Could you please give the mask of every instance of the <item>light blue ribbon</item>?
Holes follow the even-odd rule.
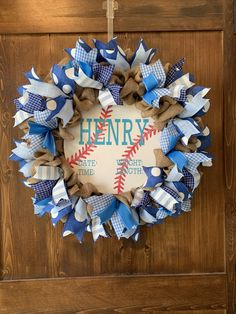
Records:
[[[171,93],[170,92],[167,88],[164,87],[166,78],[165,72],[160,60],[157,61],[157,62],[151,65],[141,64],[140,65],[140,69],[142,74],[144,87],[145,85],[146,92],[143,96],[143,100],[148,104],[151,106],[159,108],[159,104],[160,98]]]
[[[182,172],[183,168],[187,165],[188,161],[188,160],[184,154],[182,152],[178,151],[174,151],[170,152],[167,156],[173,163],[177,165],[178,169]]]

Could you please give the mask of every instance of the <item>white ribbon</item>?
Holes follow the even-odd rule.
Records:
[[[33,114],[26,112],[22,110],[21,110],[17,111],[17,112],[14,117],[15,120],[14,127],[18,126],[20,124],[26,120],[34,116]]]
[[[190,81],[190,75],[191,74],[187,73],[186,74],[182,76],[178,79],[169,85],[168,87],[170,90],[174,90],[176,86],[180,85],[185,87],[183,88],[186,89],[186,90],[190,88],[196,84]]]
[[[89,219],[87,211],[87,206],[86,201],[85,203],[81,197],[76,204],[74,210],[75,208],[75,214],[76,220],[79,220],[77,221],[82,222],[86,220],[90,220]]]
[[[178,171],[178,168],[176,164],[175,164],[168,174],[166,180],[168,182],[173,182],[180,181],[183,176],[183,174],[182,173]]]
[[[179,115],[179,117],[184,118],[191,117],[193,116],[199,111],[203,108],[206,109],[203,111],[207,112],[209,110],[210,104],[209,99],[205,99],[202,95],[207,93],[211,89],[203,89],[205,90],[204,94],[202,91],[197,94],[193,97],[190,95],[188,95],[186,105],[184,108],[184,109]]]
[[[188,120],[184,120],[176,118],[173,121],[173,122],[180,130],[184,135],[181,139],[181,140],[184,145],[188,145],[188,142],[190,137],[195,134],[199,134],[200,133],[197,127],[198,126],[197,122],[194,121],[196,127],[189,121]]]
[[[60,179],[54,187],[52,191],[52,195],[54,203],[57,204],[58,204],[61,199],[70,201],[69,200],[69,199],[65,185],[64,180],[62,179]]]
[[[98,236],[107,237],[105,230],[103,226],[100,222],[100,218],[98,217],[96,217],[92,219],[92,230],[93,240],[95,241],[100,237]]]
[[[28,85],[24,86],[27,90],[27,91],[37,95],[43,96],[44,97],[55,98],[59,96],[64,96],[66,99],[67,95],[63,93],[61,89],[56,86],[56,85],[39,81],[31,79],[29,79],[31,85]]]
[[[27,145],[27,143],[17,143],[16,141],[16,146],[12,151],[14,154],[21,158],[25,160],[30,160],[34,159],[33,154],[32,154],[30,149]]]
[[[32,161],[27,162],[24,166],[19,169],[19,173],[20,171],[24,176],[25,177],[27,178],[31,176],[32,175],[31,171],[32,165],[33,167],[34,160],[30,160]]]

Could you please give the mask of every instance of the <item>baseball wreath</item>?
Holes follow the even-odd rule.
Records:
[[[79,38],[74,49],[65,49],[71,58],[52,67],[50,76],[43,81],[37,75],[33,69],[25,74],[30,84],[22,86],[18,89],[21,97],[15,100],[16,109],[15,124],[25,133],[21,141],[17,141],[10,158],[19,162],[20,170],[26,178],[25,184],[35,191],[33,202],[35,214],[41,216],[49,212],[54,226],[60,221],[64,224],[63,236],[74,234],[81,242],[85,232],[91,232],[95,242],[99,236],[107,237],[115,234],[119,239],[123,237],[138,240],[141,226],[145,224],[149,226],[162,223],[167,216],[176,216],[191,210],[191,201],[192,195],[200,180],[199,165],[210,166],[212,158],[205,150],[210,145],[210,136],[209,129],[203,125],[201,118],[209,109],[209,100],[204,98],[210,89],[195,85],[193,75],[183,72],[184,59],[180,59],[176,64],[163,66],[160,60],[152,61],[156,50],[147,48],[142,39],[134,53],[129,50],[125,52],[118,46],[116,38],[105,44],[95,39],[93,49]],[[116,154],[114,171],[109,165],[112,159],[112,154]],[[104,163],[100,167],[99,159]],[[98,178],[100,184],[94,184]]]

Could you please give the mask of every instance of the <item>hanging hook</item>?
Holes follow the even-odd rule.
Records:
[[[113,37],[114,29],[113,31],[114,25],[113,27],[114,15],[114,11],[117,10],[118,10],[118,2],[114,0],[108,0],[103,2],[103,9],[107,10],[106,11],[107,23],[107,38],[109,42]]]

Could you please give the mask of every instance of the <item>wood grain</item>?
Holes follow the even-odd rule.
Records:
[[[178,311],[181,313],[186,313],[183,311],[199,310],[199,313],[204,313],[204,310],[222,310],[226,308],[225,300],[226,298],[226,281],[225,275],[183,275],[179,276],[131,276],[109,277],[77,278],[50,280],[9,281],[0,283],[0,295],[1,313],[67,313],[70,311],[72,313],[151,313],[158,311],[167,311],[171,313]]]
[[[236,61],[235,57],[236,43],[236,38],[234,34],[234,1],[230,0],[225,0],[224,3],[225,14],[224,35],[224,113],[224,145],[225,155],[224,164],[225,168],[226,200],[226,218],[225,222],[226,234],[226,262],[228,278],[228,309],[229,313],[235,313],[236,307],[236,279],[235,275],[236,259],[236,193],[236,138],[235,134],[236,130],[236,83],[234,78],[236,71]]]
[[[4,87],[1,92],[2,106],[2,119],[7,115],[8,119],[2,126],[3,136],[1,170],[10,174],[1,176],[2,194],[2,233],[3,237],[2,258],[3,279],[78,276],[88,276],[108,274],[167,274],[192,272],[196,273],[207,272],[224,272],[224,196],[223,182],[215,180],[216,168],[218,177],[223,177],[222,124],[222,52],[221,48],[222,34],[218,32],[189,32],[185,33],[177,32],[171,33],[149,33],[119,34],[119,40],[122,46],[134,48],[139,37],[143,36],[149,45],[159,48],[158,55],[164,62],[175,62],[178,57],[186,56],[186,70],[195,74],[198,83],[212,88],[211,94],[212,108],[206,119],[211,129],[214,140],[211,150],[215,156],[214,167],[209,169],[205,168],[201,185],[194,197],[193,212],[174,219],[167,219],[165,224],[149,228],[143,228],[141,239],[138,243],[124,240],[120,241],[113,239],[99,239],[95,246],[89,234],[82,245],[74,237],[61,238],[61,225],[54,230],[48,218],[39,218],[34,216],[30,198],[32,193],[20,183],[22,177],[17,171],[16,164],[7,160],[10,150],[11,138],[19,135],[18,131],[12,129],[12,122],[10,117],[14,112],[14,105],[10,102],[16,95],[16,87],[25,82],[22,73],[34,63],[40,75],[45,75],[53,62],[57,62],[64,56],[63,47],[73,47],[78,35],[27,35],[21,36],[9,35],[2,38],[1,45],[2,49],[1,76]],[[84,39],[91,39],[96,34],[88,34]],[[106,35],[100,33],[99,38],[104,39]],[[214,49],[214,54],[209,55],[210,49]]]
[[[104,0],[92,0],[88,1],[82,0],[57,0],[59,1],[47,0],[34,1],[27,0],[15,1],[17,0],[8,1],[0,0],[0,33],[74,33],[81,32],[85,33],[94,32],[105,32],[107,28],[105,11],[101,8]],[[160,0],[156,1],[150,0],[129,1],[123,0],[119,0],[119,8],[116,12],[116,17],[114,21],[114,27],[117,32],[160,31],[197,30],[221,30],[223,26],[223,15],[222,0],[193,0],[189,1],[181,0]]]
[[[21,278],[22,269],[26,278],[37,277],[48,276],[50,273],[51,259],[50,261],[51,248],[48,244],[49,235],[52,228],[47,222],[46,217],[40,220],[34,217],[32,205],[30,199],[32,196],[30,189],[26,192],[25,188],[20,181],[24,178],[18,174],[18,168],[16,164],[8,160],[13,144],[13,139],[19,138],[22,134],[17,129],[13,129],[13,117],[14,107],[13,100],[17,95],[16,84],[27,83],[23,77],[23,73],[35,65],[40,75],[47,71],[51,62],[50,57],[49,35],[37,36],[33,38],[27,35],[23,36],[8,37],[2,36],[0,42],[0,80],[1,84],[0,95],[0,108],[1,160],[1,178],[0,176],[1,187],[1,259],[3,267],[0,274],[4,278]]]

